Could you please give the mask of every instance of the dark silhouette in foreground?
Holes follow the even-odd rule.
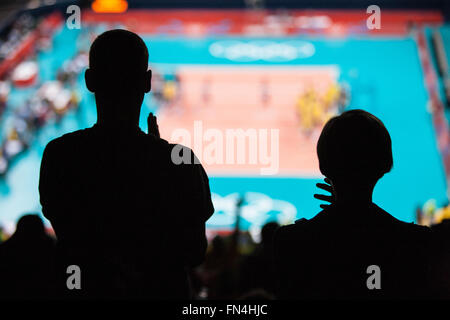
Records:
[[[431,226],[433,233],[433,240],[431,246],[432,259],[431,270],[431,278],[433,298],[444,299],[450,299],[450,226],[450,220],[446,219],[441,222],[441,223]]]
[[[0,297],[5,298],[12,299],[36,299],[49,298],[53,297],[55,288],[54,269],[55,247],[54,239],[49,236],[46,232],[42,221],[39,215],[29,214],[21,217],[18,222],[15,233],[6,241],[0,245]]]
[[[331,119],[325,126],[318,141],[317,150],[321,171],[331,184],[333,194],[332,203],[310,220],[302,219],[291,225],[279,228],[275,236],[275,259],[279,281],[278,298],[345,299],[367,299],[422,298],[428,296],[428,263],[427,250],[431,232],[428,228],[406,223],[396,219],[372,202],[372,193],[376,183],[383,175],[391,170],[393,164],[390,135],[380,120],[374,116],[362,110],[351,110]],[[376,272],[369,266],[378,266],[380,273]],[[380,276],[377,282],[376,273]]]
[[[214,211],[211,201],[208,178],[201,164],[191,163],[174,164],[172,151],[192,161],[195,157],[191,150],[185,147],[180,149],[160,138],[155,116],[149,115],[149,135],[142,132],[138,126],[141,106],[144,96],[151,88],[151,72],[148,68],[148,51],[142,39],[135,34],[124,30],[111,30],[100,35],[91,46],[89,57],[89,68],[85,74],[87,88],[95,94],[98,122],[91,128],[70,133],[52,141],[46,147],[41,166],[39,191],[44,215],[50,220],[58,240],[58,283],[62,291],[72,296],[89,297],[185,298],[189,297],[187,269],[202,262],[206,251],[205,222]],[[78,265],[81,270],[81,290],[66,290],[66,268],[70,265]]]
[[[273,265],[273,236],[279,226],[277,222],[269,222],[262,227],[261,234],[261,242],[252,254],[244,258],[240,266],[240,280],[239,278],[240,291],[244,293],[245,296],[250,293],[255,293],[262,294],[263,291],[268,295],[275,293],[276,281],[275,271]]]

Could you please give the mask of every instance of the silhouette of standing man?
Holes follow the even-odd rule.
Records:
[[[326,176],[331,185],[328,190],[332,192],[331,198],[324,196],[315,196],[332,203],[310,220],[304,219],[299,220],[294,224],[279,228],[274,238],[275,256],[279,285],[278,297],[286,299],[308,298],[317,299],[373,299],[418,298],[427,296],[428,267],[427,248],[431,234],[429,228],[406,223],[398,220],[372,202],[372,195],[376,182],[392,169],[393,161],[390,136],[382,122],[371,114],[362,110],[351,110],[329,120],[323,129],[317,145],[317,150],[321,172]]]
[[[142,132],[138,126],[141,106],[144,96],[151,88],[151,72],[148,68],[148,53],[145,43],[137,34],[123,30],[112,30],[99,35],[91,46],[89,57],[89,68],[85,73],[86,87],[95,94],[97,109],[97,122],[93,127],[67,134],[50,142],[46,147],[41,165],[39,192],[44,215],[50,220],[58,240],[59,287],[68,297],[183,298],[190,296],[186,269],[201,263],[206,251],[205,223],[214,210],[211,200],[208,178],[201,164],[174,164],[171,157],[175,146],[160,138],[155,116],[148,116],[149,134]],[[66,285],[66,268],[71,265],[78,265],[81,271],[81,290],[67,290]],[[181,152],[188,152],[191,158],[195,157],[190,149],[183,147]]]

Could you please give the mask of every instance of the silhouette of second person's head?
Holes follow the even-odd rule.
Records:
[[[386,173],[390,171],[393,165],[393,161],[390,135],[381,121],[373,115],[363,110],[350,110],[329,120],[324,127],[317,145],[317,150],[321,172],[332,181],[337,203],[349,200],[353,203],[357,201],[370,202],[374,186],[379,179]]]
[[[117,29],[105,32],[97,37],[90,48],[89,57],[89,67],[85,73],[86,87],[95,94],[97,107],[98,123],[106,126],[123,127],[132,127],[138,125],[141,105],[145,94],[151,90],[151,70],[148,70],[148,50],[143,40],[136,34],[126,30]]]

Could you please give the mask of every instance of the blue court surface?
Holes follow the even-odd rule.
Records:
[[[143,35],[149,49],[150,63],[165,69],[180,65],[302,65],[321,66],[336,65],[339,69],[339,81],[346,81],[351,89],[350,108],[362,108],[374,114],[384,122],[392,137],[394,160],[394,169],[375,186],[374,202],[399,219],[410,222],[414,221],[415,209],[430,199],[435,199],[438,205],[444,204],[447,198],[445,174],[427,104],[428,99],[418,55],[418,49],[413,39],[408,37],[331,39],[325,38],[295,38],[312,44],[315,48],[313,56],[284,61],[270,62],[261,60],[238,62],[212,55],[208,49],[213,42],[221,40],[251,41],[251,38],[209,38],[151,37]],[[302,217],[311,218],[320,211],[320,202],[312,197],[316,191],[315,184],[321,180],[321,176],[235,176],[209,176],[216,213],[207,223],[210,229],[228,229],[233,227],[235,210],[233,203],[238,194],[246,194],[246,203],[244,207],[241,229],[258,228],[267,221],[274,220],[287,223]],[[0,223],[7,227],[12,226],[23,213],[40,212],[38,186],[40,161],[45,145],[52,139],[68,132],[93,125],[96,120],[95,102],[92,94],[85,89],[83,74],[79,74],[78,91],[82,101],[78,111],[72,111],[59,123],[50,123],[39,132],[29,150],[19,157],[4,180],[0,180]],[[69,30],[63,25],[53,36],[53,46],[49,51],[39,53],[37,59],[39,66],[39,77],[42,81],[54,79],[56,71],[65,61],[75,55],[78,46],[89,46],[80,42],[80,30]],[[3,136],[8,125],[8,115],[37,89],[33,87],[25,89],[12,89],[7,110],[0,123]],[[159,111],[154,99],[150,93],[145,99],[141,114],[141,128],[146,131],[145,119],[150,111]],[[266,41],[282,43],[293,39],[287,38],[271,38]],[[300,148],[291,152],[302,152]]]

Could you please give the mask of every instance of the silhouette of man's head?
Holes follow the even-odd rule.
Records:
[[[122,123],[129,121],[134,123],[138,123],[141,104],[145,93],[149,92],[151,88],[151,70],[148,70],[148,50],[143,40],[136,34],[126,30],[117,29],[105,32],[97,37],[90,48],[89,57],[89,69],[86,70],[85,77],[87,88],[95,94],[97,105],[99,120],[108,122],[120,119]]]
[[[337,181],[343,183],[374,184],[385,174],[390,171],[393,165],[393,161],[390,135],[381,121],[373,115],[363,110],[351,110],[344,113],[329,120],[324,127],[319,139],[317,146],[317,150],[321,172],[335,183]]]
[[[16,235],[19,235],[23,237],[33,237],[40,236],[45,234],[45,230],[44,225],[42,219],[38,215],[34,214],[28,214],[24,215],[18,220],[16,228]]]

